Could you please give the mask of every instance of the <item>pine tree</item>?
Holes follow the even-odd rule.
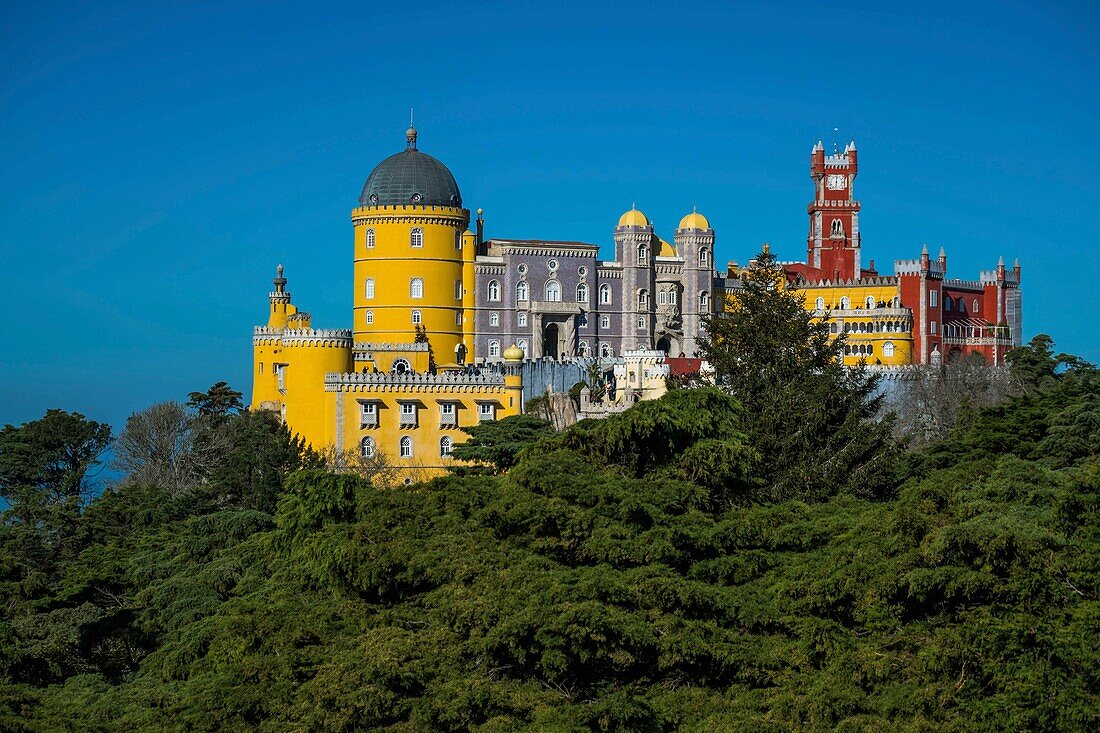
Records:
[[[724,311],[706,319],[702,353],[716,373],[719,385],[739,400],[745,408],[745,428],[762,459],[761,474],[766,484],[760,499],[783,500],[788,498],[821,499],[843,490],[866,496],[878,496],[891,485],[897,451],[892,441],[889,417],[881,419],[882,401],[877,378],[862,367],[846,368],[842,362],[844,335],[832,335],[826,320],[817,320],[804,308],[804,297],[765,245],[741,280],[741,289],[728,298]]]

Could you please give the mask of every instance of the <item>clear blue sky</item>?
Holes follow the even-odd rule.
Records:
[[[492,236],[585,240],[609,247],[616,217],[635,200],[667,239],[680,216],[697,206],[717,229],[717,262],[747,258],[768,240],[785,260],[804,254],[810,145],[820,136],[830,145],[834,126],[859,145],[864,254],[887,272],[895,259],[946,246],[951,276],[972,278],[1002,255],[1023,261],[1025,333],[1050,332],[1061,349],[1100,361],[1096,320],[1100,261],[1100,14],[1096,3],[906,4],[746,6],[730,3],[553,3],[538,11],[519,3],[358,3],[335,9],[326,3],[4,3],[0,37],[0,300],[5,333],[0,353],[0,423],[34,419],[51,406],[77,410],[120,427],[129,413],[223,379],[249,393],[252,325],[264,321],[273,269],[284,262],[294,299],[324,327],[348,327],[351,315],[351,209],[372,166],[402,146],[409,107],[414,105],[422,150],[442,159],[456,175],[468,208],[483,207]]]

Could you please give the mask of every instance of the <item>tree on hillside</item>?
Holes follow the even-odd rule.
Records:
[[[172,494],[194,486],[201,481],[201,469],[193,441],[194,421],[183,404],[176,402],[162,402],[129,416],[122,432],[114,442],[112,467],[125,473],[127,480],[160,486]]]
[[[903,407],[898,417],[897,432],[908,440],[911,447],[922,446],[945,437],[970,411],[999,404],[1019,391],[1017,381],[1007,367],[989,365],[980,354],[969,354],[940,365],[913,366],[898,384],[897,393],[891,398]]]
[[[77,508],[88,492],[88,473],[100,464],[101,458],[110,441],[111,430],[109,425],[88,420],[81,414],[52,409],[42,418],[17,427],[8,424],[0,432],[0,494],[11,506],[10,515],[21,521],[33,522],[42,518],[41,512],[51,507],[66,506]]]
[[[876,394],[877,378],[862,368],[846,368],[841,361],[844,336],[830,334],[827,321],[815,321],[804,305],[804,296],[793,284],[787,283],[784,271],[766,245],[742,280],[740,289],[729,298],[722,312],[707,318],[701,352],[715,371],[721,387],[737,398],[745,408],[745,430],[762,458],[761,471],[769,499],[822,498],[844,490],[878,497],[892,482],[894,446],[890,437],[890,419],[881,417],[882,396]]]
[[[501,473],[515,465],[521,449],[536,442],[541,438],[553,434],[553,426],[549,421],[529,414],[523,414],[461,428],[471,437],[463,443],[455,445],[452,455],[456,459],[477,464],[473,466],[458,466],[454,469],[461,473]]]
[[[224,381],[219,381],[213,385],[205,392],[196,391],[189,393],[187,406],[196,410],[200,416],[205,417],[223,418],[243,409],[242,393],[234,390]]]

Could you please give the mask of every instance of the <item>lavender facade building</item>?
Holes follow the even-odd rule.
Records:
[[[623,214],[614,230],[615,260],[600,261],[598,245],[578,242],[491,239],[480,242],[475,265],[475,352],[480,362],[501,361],[504,349],[514,343],[524,350],[527,359],[545,358],[566,359],[575,356],[617,357],[627,350],[657,349],[673,356],[697,354],[704,316],[710,312],[723,285],[713,267],[714,233],[704,216],[695,212],[682,218],[672,244],[658,237],[644,213],[634,209]]]

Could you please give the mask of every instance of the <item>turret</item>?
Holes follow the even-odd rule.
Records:
[[[268,328],[282,329],[287,327],[288,318],[296,314],[298,310],[291,303],[291,295],[286,289],[287,280],[284,276],[284,266],[280,263],[277,267],[277,275],[273,280],[274,290],[268,294],[270,303]]]
[[[945,249],[943,246],[941,246],[938,257],[938,261],[939,267],[942,272],[946,273],[947,269],[947,261]]]
[[[924,244],[922,248],[920,259],[921,267],[922,272],[927,273],[930,269],[930,258],[927,244]]]
[[[856,145],[853,140],[846,146],[845,150],[848,160],[849,168],[852,174],[858,173],[858,162]]]
[[[811,176],[816,180],[824,175],[825,163],[825,154],[823,145],[821,139],[812,147],[811,154]]]
[[[1006,278],[1006,272],[1004,260],[1003,256],[1000,256],[998,260],[996,272],[996,278],[998,283],[1003,283]]]
[[[523,401],[522,396],[522,364],[524,357],[524,351],[515,344],[513,344],[503,352],[505,389],[508,395],[509,403],[508,407],[517,407],[522,410]]]
[[[1021,270],[1020,263],[1018,257],[1014,261],[1013,269],[1016,282],[1019,283],[1020,279]]]

